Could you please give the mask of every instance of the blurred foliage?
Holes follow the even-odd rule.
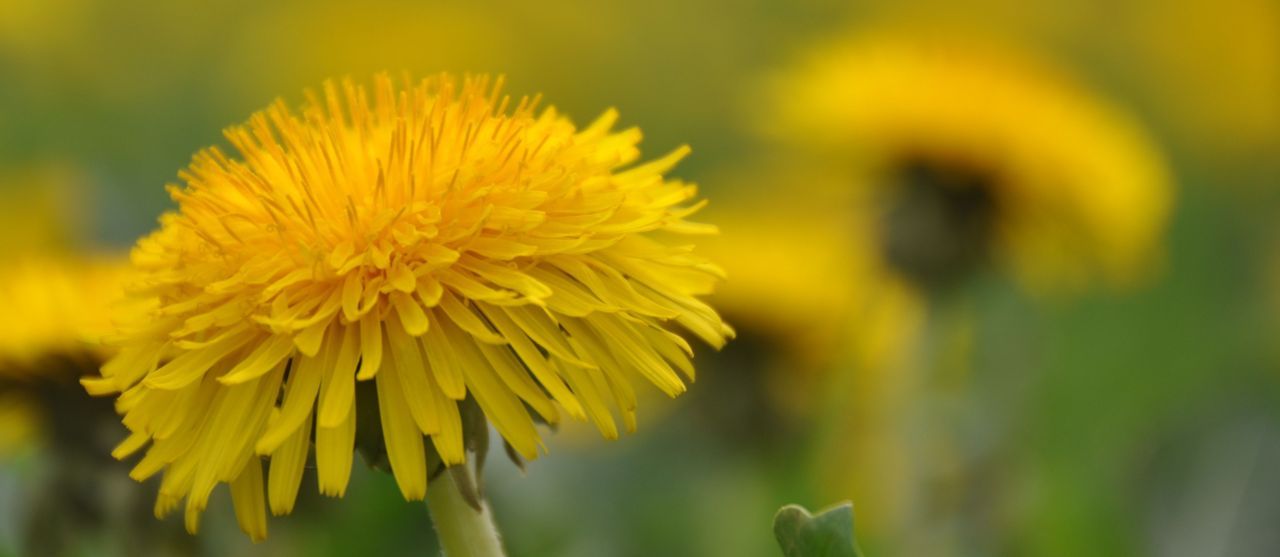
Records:
[[[599,442],[572,423],[549,440],[549,455],[520,471],[499,459],[487,467],[486,489],[512,555],[778,555],[767,525],[779,505],[852,499],[859,508],[858,539],[871,555],[1274,555],[1280,552],[1280,480],[1280,270],[1280,188],[1280,3],[1270,0],[1081,2],[776,0],[471,2],[315,1],[182,3],[153,0],[0,0],[0,195],[7,226],[62,245],[121,249],[148,230],[170,203],[162,188],[201,146],[224,143],[217,132],[280,96],[296,104],[303,89],[346,74],[361,80],[375,70],[504,72],[512,93],[540,92],[580,124],[617,105],[625,123],[643,127],[647,155],[690,143],[695,153],[677,174],[701,183],[712,202],[708,221],[746,204],[759,218],[726,219],[719,242],[743,242],[768,271],[729,279],[778,319],[734,321],[743,335],[719,354],[699,353],[699,381],[679,400],[642,402],[640,433],[614,443]],[[784,200],[809,196],[811,181],[780,162],[776,147],[755,132],[765,78],[795,64],[805,50],[848,31],[902,25],[1007,41],[1057,60],[1094,93],[1130,110],[1164,151],[1179,191],[1160,266],[1145,286],[1127,292],[1089,291],[1046,302],[998,271],[985,270],[944,299],[925,302],[868,287],[857,272],[860,244],[843,236],[859,224],[813,218],[788,239],[760,233],[759,223],[806,219],[781,213]],[[389,476],[359,467],[344,504],[313,496],[299,501],[296,515],[274,522],[270,540],[253,547],[238,534],[228,505],[213,501],[206,529],[183,552],[214,555],[417,555],[435,546],[424,507],[404,503]],[[0,554],[19,551],[25,499],[49,456],[9,459],[0,472]],[[835,320],[829,310],[866,298],[890,308]],[[101,481],[98,489],[151,499],[155,484],[120,486]],[[115,536],[164,536],[180,525],[149,520],[150,531],[115,529]],[[42,203],[78,225],[45,234]],[[771,256],[811,252],[812,265],[790,269]],[[104,548],[88,534],[71,545]]]

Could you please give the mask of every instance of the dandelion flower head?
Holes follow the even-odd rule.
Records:
[[[146,448],[131,476],[139,481],[164,471],[155,511],[162,516],[185,502],[186,525],[193,533],[215,485],[229,482],[240,526],[255,540],[266,536],[266,510],[279,515],[292,510],[312,444],[319,491],[334,497],[345,493],[356,444],[379,444],[406,500],[425,497],[430,453],[449,466],[467,458],[463,408],[475,405],[516,454],[534,459],[541,445],[534,419],[556,424],[562,413],[593,422],[607,438],[636,426],[634,381],[639,377],[675,397],[694,376],[690,346],[677,331],[687,332],[718,348],[733,333],[700,297],[711,292],[722,272],[675,238],[714,232],[714,228],[685,219],[700,208],[694,185],[664,176],[688,151],[687,147],[639,165],[639,130],[612,131],[617,115],[612,109],[582,130],[535,99],[514,100],[501,94],[501,80],[439,76],[415,82],[379,76],[371,87],[329,83],[296,113],[279,101],[224,133],[240,157],[212,148],[198,153],[169,192],[178,205],[133,251],[133,263],[143,274],[140,294],[159,299],[157,310],[125,330],[120,353],[84,384],[93,394],[119,394],[117,408],[131,434],[116,451],[118,458]]]
[[[1135,118],[1052,64],[1012,47],[945,33],[884,32],[851,36],[816,48],[804,62],[776,80],[773,90],[776,109],[766,125],[781,138],[843,168],[858,169],[846,182],[878,187],[888,218],[907,222],[908,236],[889,230],[883,240],[889,260],[910,275],[937,274],[986,250],[1034,287],[1070,287],[1096,276],[1121,284],[1143,277],[1158,255],[1159,242],[1172,202],[1172,185],[1162,153]],[[910,212],[923,207],[942,216],[919,227],[920,215]],[[924,197],[926,203],[896,211]]]

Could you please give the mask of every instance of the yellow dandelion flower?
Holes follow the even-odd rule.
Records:
[[[848,498],[877,511],[859,519],[859,528],[873,536],[892,530],[912,503],[909,443],[901,428],[903,410],[918,387],[909,371],[912,349],[917,348],[928,317],[926,299],[913,285],[900,279],[883,263],[872,237],[876,234],[874,213],[834,208],[841,204],[821,199],[792,200],[760,199],[750,202],[737,199],[707,212],[726,234],[706,242],[706,251],[734,278],[715,293],[713,301],[744,335],[740,342],[764,340],[772,358],[759,363],[770,379],[764,397],[786,416],[814,416],[815,409],[827,408],[812,472],[816,482],[833,497]],[[783,183],[784,176],[804,176],[795,183],[811,183],[821,177],[805,175],[798,169],[774,172],[755,170],[766,182]]]
[[[1124,283],[1141,277],[1157,258],[1159,241],[1172,201],[1170,178],[1160,151],[1130,115],[1076,83],[1059,70],[1009,49],[939,34],[927,38],[892,34],[860,36],[821,47],[799,68],[776,81],[776,111],[768,125],[789,141],[816,154],[844,189],[860,183],[879,192],[884,219],[880,239],[887,260],[910,277],[931,280],[989,256],[1005,262],[1032,287],[1078,285],[1094,275]]]
[[[693,377],[690,345],[672,330],[676,325],[718,348],[732,333],[711,307],[699,300],[720,278],[720,269],[668,238],[713,232],[714,228],[684,220],[700,208],[694,185],[663,177],[689,150],[685,147],[654,161],[637,165],[639,130],[611,131],[618,116],[612,109],[581,131],[554,110],[501,95],[501,80],[441,76],[399,85],[381,75],[370,89],[347,82],[310,95],[299,114],[278,102],[225,133],[240,159],[213,148],[199,153],[170,192],[179,209],[162,217],[160,229],[137,244],[132,257],[159,309],[126,333],[120,353],[84,384],[94,394],[120,393],[117,406],[132,434],[115,452],[120,458],[150,445],[131,475],[139,481],[164,471],[155,511],[164,516],[185,499],[186,525],[193,533],[213,488],[228,481],[241,526],[254,540],[266,536],[266,514],[291,512],[313,439],[319,490],[334,497],[345,493],[356,444],[380,444],[383,440],[357,437],[357,416],[369,416],[385,441],[386,459],[405,499],[424,498],[431,449],[446,466],[465,462],[463,405],[473,403],[520,457],[535,458],[541,442],[533,417],[555,424],[563,413],[594,423],[606,438],[618,435],[615,407],[628,431],[636,427],[634,380],[639,377],[675,397]],[[357,383],[375,390],[357,413]]]
[[[100,340],[112,329],[112,305],[121,299],[127,262],[124,258],[87,254],[73,249],[83,218],[77,206],[66,201],[76,199],[85,179],[75,168],[64,164],[44,162],[0,170],[0,219],[8,227],[0,236],[0,303],[11,317],[0,321],[0,454],[31,450],[44,442],[58,444],[68,440],[52,438],[50,421],[64,409],[50,406],[72,399],[66,394],[79,391],[74,381],[95,369],[108,354]]]
[[[51,255],[10,257],[0,273],[0,305],[10,312],[11,319],[0,320],[0,421],[0,454],[20,450],[40,438],[44,412],[58,412],[58,408],[47,408],[41,402],[67,398],[64,394],[80,375],[92,372],[109,354],[102,341],[113,329],[113,316],[119,309],[114,305],[122,299],[127,266],[122,261]]]
[[[78,260],[68,257],[25,257],[9,262],[0,276],[0,304],[17,319],[0,320],[0,375],[10,378],[42,373],[39,365],[43,359],[54,356],[73,357],[80,355],[105,356],[104,338],[113,332],[113,314],[119,309],[112,306],[121,301],[128,268],[124,260]]]
[[[704,242],[705,253],[723,266],[732,279],[715,293],[714,302],[740,329],[748,330],[757,337],[771,339],[784,354],[787,376],[796,372],[816,374],[849,357],[873,368],[890,359],[914,328],[901,325],[901,320],[919,312],[918,294],[904,284],[883,264],[878,246],[867,240],[877,233],[875,216],[869,211],[858,211],[847,195],[780,196],[766,187],[761,194],[741,196],[708,210],[708,217],[727,233]],[[820,183],[831,176],[790,165],[770,169],[761,165],[720,180],[726,183],[803,184]]]
[[[913,354],[936,316],[927,293],[991,260],[1003,264],[1033,289],[1069,288],[1098,277],[1120,283],[1139,278],[1158,257],[1160,238],[1171,204],[1171,185],[1161,154],[1133,118],[1050,65],[993,44],[947,36],[882,33],[852,37],[819,46],[796,67],[769,80],[768,103],[752,105],[769,134],[776,160],[741,171],[752,176],[730,182],[760,184],[753,201],[741,195],[711,215],[726,230],[725,241],[708,242],[709,253],[735,278],[716,294],[715,305],[748,333],[781,340],[789,360],[825,373],[806,394],[827,403],[829,427],[817,445],[814,475],[825,488],[886,509],[869,520],[869,531],[883,534],[901,529],[920,500],[919,448],[902,442],[911,417],[911,404],[927,386]]]
[[[11,251],[0,258],[0,306],[10,313],[0,323],[0,459],[27,459],[39,473],[21,477],[24,487],[12,502],[24,527],[14,541],[33,554],[50,555],[67,553],[67,537],[44,535],[53,532],[78,532],[83,537],[102,538],[109,521],[104,517],[134,515],[148,504],[136,497],[120,497],[109,490],[85,492],[86,487],[104,485],[123,478],[128,468],[110,459],[111,439],[121,431],[110,400],[90,398],[78,384],[79,378],[94,373],[113,352],[104,342],[115,334],[115,318],[146,310],[146,298],[126,302],[123,298],[132,273],[125,257],[102,254],[77,253],[49,246],[37,231],[21,249],[16,238],[4,242]],[[0,204],[0,212],[43,213],[40,204]],[[156,547],[148,536],[140,538],[130,531],[131,551]],[[171,529],[161,524],[161,529],[151,528],[149,534]]]

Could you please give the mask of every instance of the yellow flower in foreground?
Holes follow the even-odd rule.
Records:
[[[159,308],[127,333],[120,354],[84,385],[95,394],[121,393],[117,406],[132,434],[115,452],[119,458],[151,445],[131,474],[140,481],[164,470],[156,511],[163,516],[186,498],[186,525],[194,532],[214,486],[229,481],[241,527],[255,540],[266,536],[266,508],[279,515],[292,510],[313,438],[320,492],[339,497],[346,488],[356,443],[381,444],[379,439],[357,438],[356,381],[377,386],[372,402],[391,469],[405,499],[423,499],[427,486],[426,435],[442,463],[455,466],[465,460],[462,402],[473,402],[519,456],[536,458],[541,439],[529,410],[552,424],[564,413],[593,421],[607,438],[619,433],[611,408],[617,407],[628,430],[635,427],[633,378],[639,376],[674,397],[693,376],[690,346],[670,329],[676,324],[718,348],[732,332],[698,296],[710,293],[721,272],[682,244],[670,245],[664,239],[715,230],[684,219],[699,208],[694,185],[662,177],[688,149],[637,166],[639,130],[613,131],[613,110],[580,131],[551,108],[535,114],[536,100],[513,101],[485,79],[433,78],[399,87],[383,75],[370,91],[347,82],[312,96],[298,115],[279,102],[225,133],[243,158],[233,159],[215,148],[199,153],[181,175],[187,187],[170,187],[179,210],[163,216],[159,230],[139,243],[132,256]],[[259,457],[271,458],[265,480]]]
[[[909,276],[931,280],[989,256],[1006,262],[1033,287],[1073,285],[1096,274],[1121,283],[1140,278],[1151,267],[1171,204],[1171,184],[1162,156],[1145,132],[1130,116],[1047,65],[996,46],[956,38],[871,35],[826,45],[775,84],[776,110],[768,126],[832,170],[831,188],[873,187],[884,215],[880,241],[888,261]]]

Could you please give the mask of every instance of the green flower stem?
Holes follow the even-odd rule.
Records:
[[[464,465],[439,475],[430,485],[427,491],[427,505],[437,532],[443,554],[447,557],[501,557],[505,556],[500,538],[487,505],[481,497],[474,496],[470,502],[458,485],[460,481],[466,483],[469,492],[474,492],[470,473]],[[480,506],[478,510],[473,504]]]

